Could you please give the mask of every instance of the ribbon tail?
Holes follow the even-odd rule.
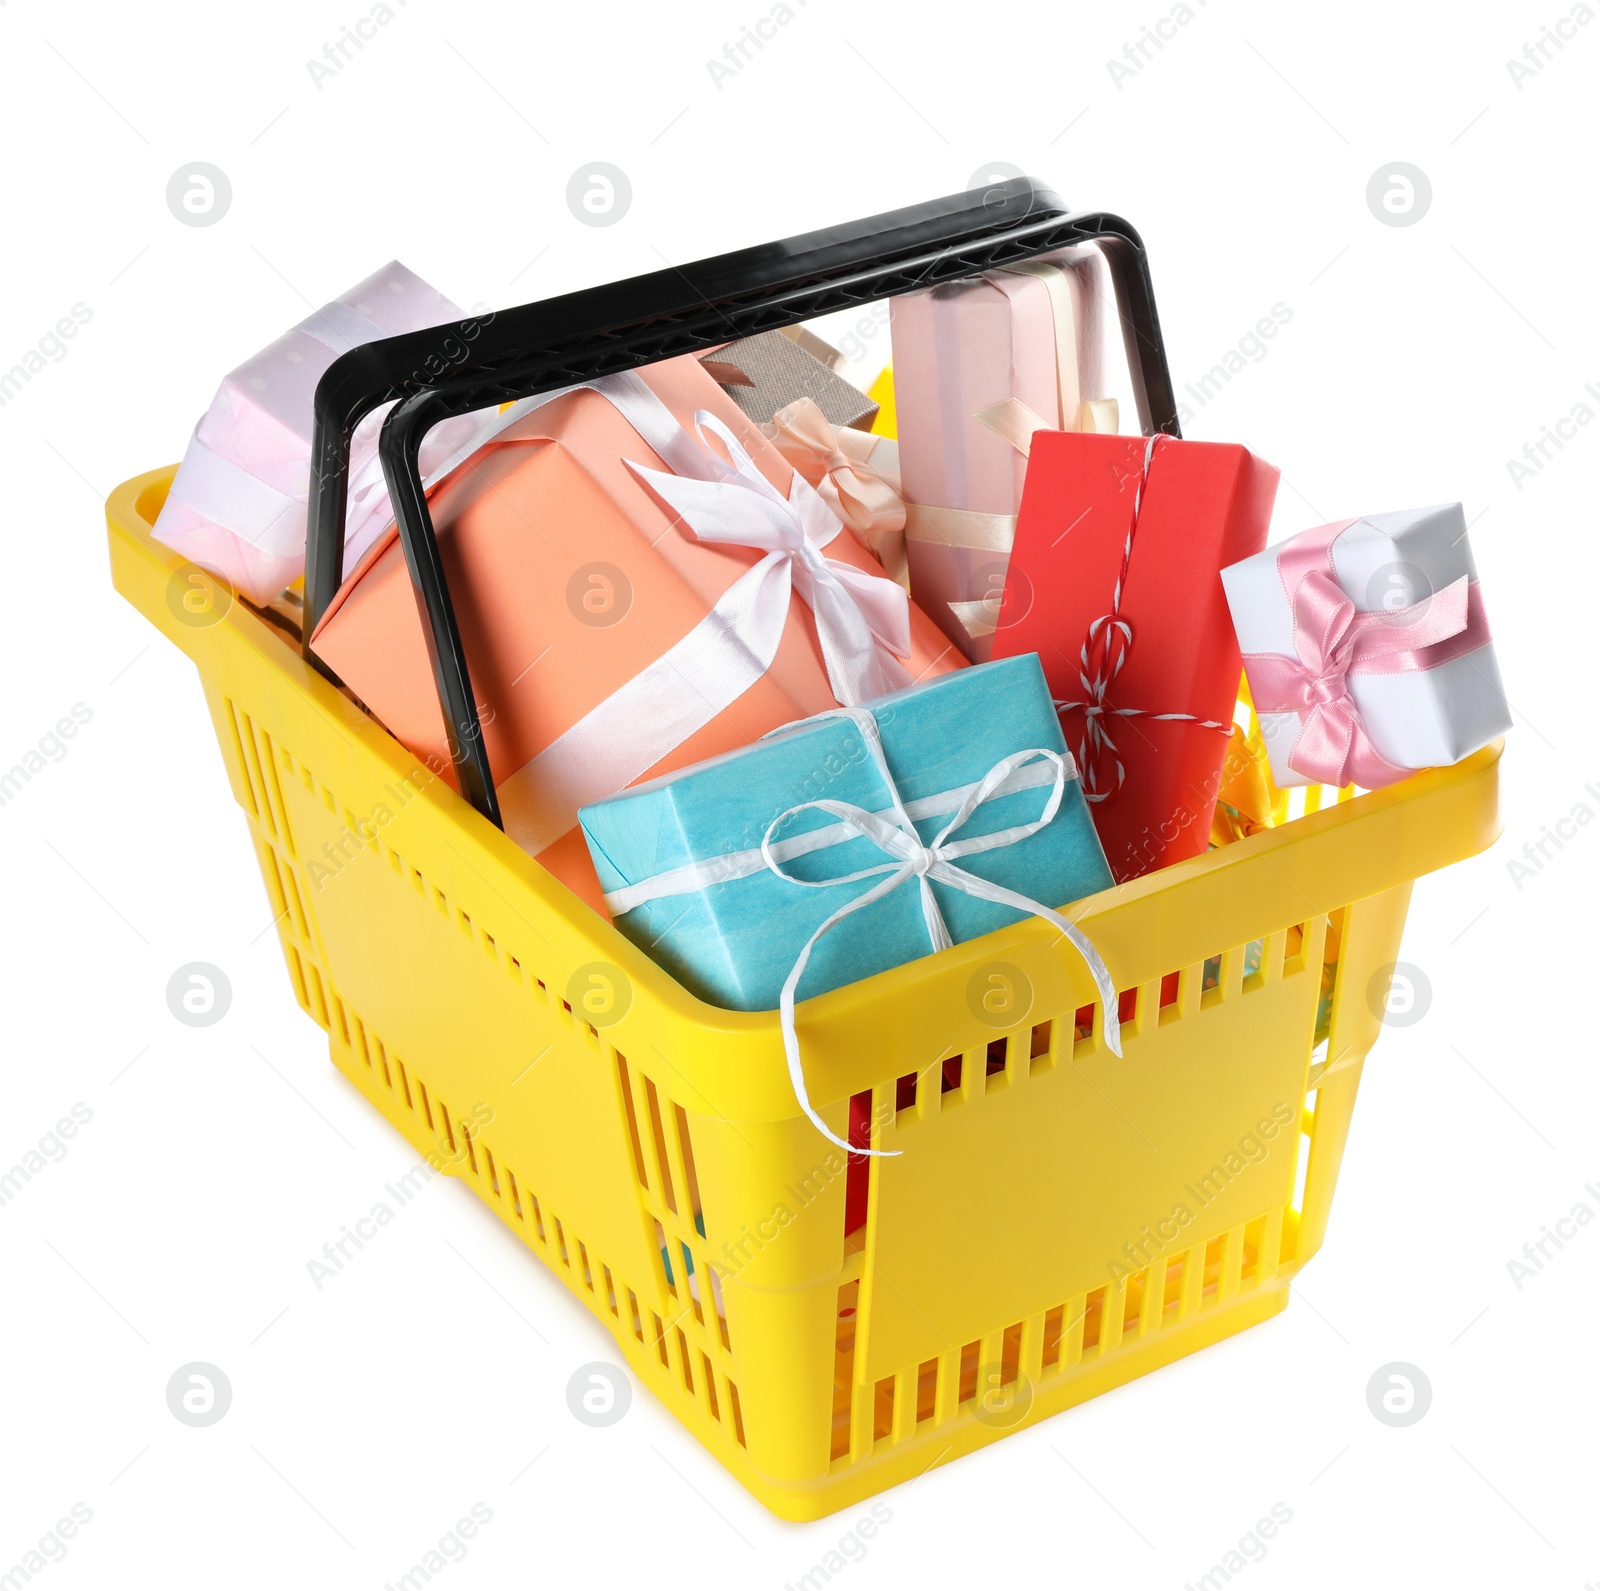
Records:
[[[1105,964],[1091,941],[1063,915],[1029,898],[952,865],[945,857],[992,849],[1023,839],[1052,823],[1059,809],[1068,769],[1067,760],[1055,752],[1032,748],[1010,754],[967,791],[930,846],[922,843],[884,759],[877,723],[867,711],[847,707],[820,717],[848,718],[856,724],[892,804],[883,816],[846,803],[826,799],[804,803],[778,815],[768,827],[760,849],[765,864],[776,876],[811,889],[854,883],[882,870],[887,876],[864,893],[840,906],[815,929],[800,951],[782,987],[779,1004],[781,1028],[790,1081],[803,1112],[825,1138],[848,1153],[888,1156],[900,1151],[862,1150],[835,1135],[811,1105],[805,1082],[795,1021],[795,995],[815,946],[827,933],[854,913],[885,897],[912,877],[917,877],[924,916],[933,953],[949,948],[953,942],[931,885],[935,880],[974,897],[1002,904],[1051,923],[1072,944],[1089,968],[1103,1005],[1106,1040],[1113,1053],[1122,1057],[1116,990]],[[812,809],[843,819],[843,825],[895,859],[883,867],[831,879],[800,879],[785,872],[773,848],[774,836],[790,816]],[[1003,791],[1020,768],[1042,757],[1053,766],[1052,792],[1039,819],[967,841],[947,842],[981,804]]]
[[[1055,424],[1041,416],[1014,395],[973,415],[975,421],[994,432],[1026,459],[1030,454],[1033,435],[1036,431],[1057,429]]]
[[[1414,770],[1391,763],[1378,751],[1364,731],[1358,726],[1347,761],[1345,782],[1369,789],[1379,788],[1409,776]]]
[[[1380,788],[1407,776],[1415,770],[1390,762],[1375,746],[1352,705],[1346,710],[1319,704],[1309,711],[1287,759],[1290,768],[1308,780],[1341,788],[1354,783],[1368,789]]]
[[[1342,788],[1349,781],[1347,775],[1357,729],[1350,715],[1337,713],[1320,704],[1312,706],[1306,715],[1287,760],[1290,769],[1309,780]]]
[[[971,601],[951,601],[947,605],[970,638],[975,641],[994,634],[998,627],[1000,602],[997,598],[989,597]]]
[[[928,879],[925,875],[919,878],[921,907],[933,954],[952,947],[954,943]]]
[[[879,884],[839,908],[815,930],[802,949],[782,988],[780,998],[780,1021],[789,1077],[802,1111],[822,1135],[832,1143],[850,1154],[889,1158],[903,1152],[857,1148],[834,1133],[811,1104],[805,1081],[795,1020],[795,993],[813,949],[822,937],[850,915],[890,893],[910,876],[912,870],[908,866],[890,874]]]
[[[1076,925],[1059,913],[1027,897],[945,863],[939,863],[929,872],[934,879],[951,884],[967,893],[1012,907],[1050,923],[1069,941],[1086,965],[1100,997],[1104,1014],[1104,1029],[1107,1045],[1118,1058],[1122,1057],[1117,991],[1108,969],[1095,945]]]
[[[844,589],[878,644],[898,657],[905,658],[911,654],[910,607],[906,591],[886,575],[872,574],[853,565],[832,559],[825,559],[826,566]]]

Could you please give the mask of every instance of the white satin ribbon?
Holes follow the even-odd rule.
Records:
[[[195,433],[169,495],[213,524],[220,525],[272,558],[293,558],[304,554],[308,484],[303,473],[296,492],[285,492],[260,479],[248,467],[212,449]],[[392,520],[375,438],[363,447],[353,448],[347,496],[347,536],[343,565],[347,573]],[[443,422],[426,440],[420,460],[424,489],[434,486],[508,423],[496,410]],[[392,405],[386,405],[376,413],[379,423]]]
[[[898,657],[910,655],[909,603],[905,591],[889,579],[824,556],[823,550],[842,531],[842,524],[816,491],[795,471],[787,498],[769,482],[722,420],[702,409],[695,416],[696,432],[704,446],[708,430],[722,441],[732,463],[725,465],[707,445],[704,453],[718,466],[715,476],[696,479],[682,474],[667,474],[629,462],[630,469],[672,507],[702,542],[753,547],[767,554],[755,567],[774,590],[773,611],[786,616],[791,585],[812,610],[833,695],[843,705],[855,705],[910,685],[913,679]]]
[[[418,457],[419,473],[426,493],[514,421],[511,410],[489,409],[449,418],[437,424],[423,440]],[[368,549],[380,539],[394,521],[379,453],[376,446],[359,467],[352,463],[343,572],[347,577]]]
[[[1020,751],[1001,759],[965,796],[952,817],[926,846],[917,834],[888,769],[875,720],[869,711],[846,708],[817,717],[847,717],[857,725],[893,803],[888,819],[846,802],[824,799],[799,805],[776,817],[763,839],[762,852],[769,868],[780,877],[804,887],[821,888],[881,876],[881,881],[834,912],[816,929],[801,950],[780,994],[780,1020],[791,1082],[802,1110],[824,1136],[847,1151],[885,1157],[901,1151],[858,1150],[833,1134],[811,1104],[806,1090],[794,1017],[795,992],[817,942],[847,917],[880,899],[914,876],[918,881],[923,915],[932,953],[949,948],[953,942],[930,885],[936,881],[975,897],[1012,907],[1048,921],[1068,939],[1088,967],[1101,1000],[1107,1046],[1121,1058],[1117,994],[1108,970],[1092,942],[1060,912],[953,865],[956,858],[1009,846],[1045,828],[1059,812],[1070,759],[1046,748]],[[792,814],[813,809],[829,813],[853,834],[874,841],[892,860],[833,879],[801,880],[786,873],[772,847],[772,833]],[[1041,758],[1054,769],[1051,793],[1039,819],[966,840],[949,839],[985,801],[994,799],[1016,769]]]
[[[767,672],[782,637],[789,604],[789,585],[772,580],[772,564],[766,559],[746,572],[685,637],[604,700],[496,788],[506,834],[534,856],[572,829],[581,806],[614,794],[632,784],[735,701]]]
[[[339,356],[356,347],[394,335],[361,311],[335,299],[324,305],[296,326],[294,330],[308,335]]]
[[[290,556],[304,542],[306,500],[273,488],[236,462],[211,449],[197,434],[193,435],[169,495],[211,523],[225,526],[236,535],[274,557]]]
[[[753,547],[767,553],[725,592],[707,615],[680,641],[507,778],[497,789],[507,834],[535,855],[572,828],[579,807],[629,786],[730,705],[767,672],[783,637],[794,590],[811,607],[834,699],[851,706],[913,683],[900,658],[911,651],[908,598],[895,582],[822,555],[843,525],[796,472],[787,498],[768,481],[725,425],[707,410],[698,411],[692,436],[636,372],[624,372],[581,385],[611,402],[672,474],[624,460],[631,471],[674,509],[702,542]],[[579,387],[527,399],[502,416],[502,430],[538,407]],[[717,436],[729,452],[727,461],[706,444],[707,432]]]
[[[772,820],[760,849],[767,868],[788,882],[810,888],[825,888],[879,877],[880,881],[831,914],[808,938],[786,980],[780,995],[780,1020],[790,1080],[803,1113],[829,1141],[848,1152],[881,1156],[900,1152],[856,1148],[830,1130],[810,1102],[803,1071],[795,1019],[795,992],[817,942],[847,917],[881,899],[912,878],[918,881],[923,917],[932,953],[949,948],[953,942],[931,887],[933,882],[1042,918],[1060,931],[1086,963],[1102,1003],[1106,1043],[1115,1055],[1122,1056],[1116,990],[1106,966],[1091,941],[1060,912],[953,865],[958,858],[1010,846],[1044,829],[1058,813],[1067,777],[1077,778],[1070,756],[1045,749],[1022,750],[999,760],[979,782],[967,788],[953,814],[928,845],[923,843],[888,769],[875,718],[865,709],[845,707],[811,719],[846,718],[855,723],[892,802],[885,816],[845,802],[825,799],[796,805]],[[868,838],[890,857],[888,862],[829,879],[802,880],[785,873],[774,833],[788,817],[813,809],[834,816],[847,838]],[[1016,774],[1039,758],[1051,768],[1051,793],[1039,819],[966,840],[950,839],[982,804],[999,796]]]

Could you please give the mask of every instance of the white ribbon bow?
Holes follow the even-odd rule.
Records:
[[[508,835],[535,856],[573,827],[580,806],[608,797],[637,780],[735,701],[767,672],[784,637],[793,589],[811,606],[834,699],[852,705],[912,683],[894,653],[910,653],[909,601],[896,583],[822,556],[821,551],[843,528],[815,491],[796,474],[788,499],[774,488],[715,416],[699,410],[692,435],[637,373],[630,370],[522,401],[501,417],[506,426],[573,390],[590,390],[609,401],[672,472],[664,473],[627,461],[630,469],[676,511],[702,540],[760,548],[769,554],[740,575],[689,633],[500,784],[497,791]],[[731,464],[703,442],[708,428],[726,444]]]
[[[867,710],[844,708],[809,720],[843,717],[855,722],[891,799],[888,818],[846,802],[825,799],[799,804],[776,817],[767,829],[760,849],[770,871],[789,882],[811,888],[827,888],[878,877],[882,880],[835,911],[809,936],[783,986],[780,998],[780,1019],[790,1079],[803,1112],[829,1141],[851,1153],[886,1156],[901,1152],[859,1149],[834,1134],[811,1105],[804,1079],[794,1015],[796,990],[816,943],[844,919],[887,895],[914,876],[918,881],[924,920],[933,953],[950,947],[953,942],[931,887],[936,881],[976,898],[1009,906],[1052,923],[1073,946],[1089,968],[1102,1004],[1106,1042],[1114,1055],[1122,1057],[1117,991],[1100,954],[1089,939],[1060,912],[954,865],[954,859],[1012,845],[1042,830],[1055,818],[1063,797],[1069,759],[1042,747],[1016,752],[1000,760],[966,795],[955,812],[929,843],[923,844],[901,799],[885,760],[875,717]],[[884,863],[834,878],[802,879],[786,873],[773,848],[773,835],[788,817],[811,809],[828,813],[853,835],[869,839],[892,859]],[[1038,820],[961,841],[949,838],[1024,765],[1042,758],[1054,767],[1051,793]]]
[[[757,548],[767,554],[745,577],[760,588],[753,605],[781,627],[794,590],[812,610],[833,695],[843,705],[856,705],[909,685],[913,678],[899,659],[911,651],[907,593],[893,581],[824,555],[823,551],[842,530],[841,522],[814,489],[795,471],[787,499],[770,483],[726,425],[708,410],[698,410],[694,426],[703,451],[704,467],[691,473],[675,460],[675,475],[628,462],[630,470],[669,504],[702,542]],[[725,463],[707,443],[708,431],[721,440],[732,463]]]

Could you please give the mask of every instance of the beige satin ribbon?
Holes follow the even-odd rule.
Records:
[[[781,408],[762,429],[794,469],[817,491],[832,512],[873,552],[890,578],[909,590],[905,538],[907,511],[899,492],[897,448],[892,442],[852,428],[831,426],[814,400],[805,396]]]
[[[998,596],[978,600],[949,602],[948,606],[970,638],[976,641],[994,634],[998,626],[998,618],[1002,599]]]
[[[1032,435],[1037,431],[1057,429],[1018,398],[1011,397],[978,413],[973,418],[994,432],[1025,457],[1030,456]],[[1082,433],[1117,434],[1119,423],[1119,410],[1116,398],[1088,400],[1077,408],[1074,425],[1065,428]]]
[[[1014,541],[1016,516],[936,507],[908,503],[904,540],[976,551],[991,551],[1008,557]],[[1053,428],[1019,399],[1010,398],[974,417],[1004,438],[1025,457],[1029,456],[1033,432]],[[970,601],[951,601],[948,606],[970,638],[976,641],[994,633],[998,620],[998,600],[992,598]],[[1118,407],[1116,399],[1091,400],[1080,407],[1078,431],[1117,434]]]
[[[1076,380],[1069,395],[1066,385],[1068,373],[1077,371],[1076,320],[1065,267],[1040,260],[1030,260],[999,268],[1009,274],[1030,276],[1042,282],[1049,294],[1056,352],[1057,413],[1056,423],[1036,428],[1070,430],[1080,408]]]
[[[848,426],[830,426],[834,441],[853,463],[868,466],[889,485],[898,497],[902,491],[898,452],[898,443],[894,438],[881,436]]]
[[[1017,516],[906,503],[906,542],[918,542],[974,551],[989,551],[1009,555],[1014,537]]]
[[[1000,268],[1012,274],[1028,275],[1042,281],[1050,297],[1056,352],[1058,418],[1055,425],[1040,423],[1033,429],[1056,429],[1114,434],[1118,428],[1117,400],[1104,398],[1079,401],[1076,381],[1069,393],[1066,372],[1078,370],[1076,324],[1067,267],[1038,259]],[[1028,447],[1013,443],[1027,457]]]
[[[1041,281],[1049,294],[1056,349],[1057,416],[1048,420],[1014,395],[973,415],[975,420],[997,434],[1025,458],[1030,457],[1032,436],[1037,430],[1061,430],[1115,435],[1119,429],[1119,405],[1114,397],[1077,401],[1076,385],[1067,392],[1067,372],[1078,369],[1073,304],[1064,266],[1036,260],[999,268],[1010,273],[1031,276]],[[906,540],[1009,555],[1014,540],[1016,516],[918,505],[907,503]],[[992,635],[997,627],[999,601],[991,598],[947,604],[972,640]]]
[[[1079,432],[1103,434],[1118,434],[1120,426],[1119,405],[1115,398],[1089,399],[1080,406],[1076,428]]]
[[[1025,458],[1030,454],[1032,436],[1035,431],[1059,429],[1056,424],[1042,417],[1023,401],[1013,396],[974,414],[974,419],[999,436]]]

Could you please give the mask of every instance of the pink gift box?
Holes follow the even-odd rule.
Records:
[[[901,479],[908,510],[907,547],[912,591],[921,606],[974,662],[989,657],[1033,430],[1115,430],[1114,404],[1103,404],[1104,269],[1096,253],[1080,249],[891,300],[891,327]]]
[[[154,537],[224,579],[248,599],[265,606],[303,573],[314,391],[321,376],[339,355],[366,342],[465,319],[463,310],[399,263],[393,261],[315,313],[225,377],[209,409],[198,424],[154,529]],[[393,519],[377,456],[377,441],[387,405],[363,419],[352,439],[346,545],[347,571]],[[424,445],[421,462],[425,478],[434,478],[493,429],[492,416],[461,416],[434,429]]]

